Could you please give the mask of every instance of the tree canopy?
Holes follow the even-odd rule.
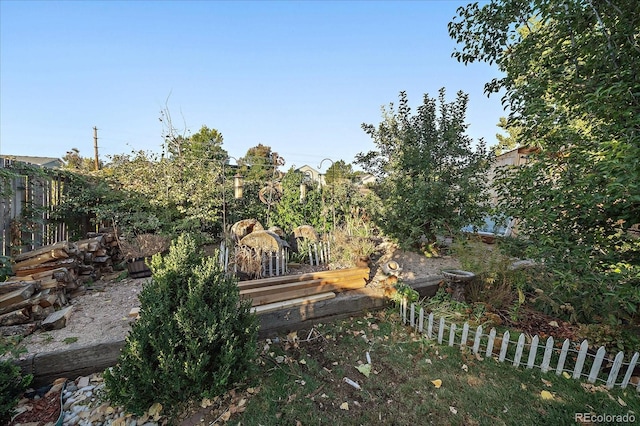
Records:
[[[640,221],[640,81],[637,71],[640,67],[639,27],[640,23],[640,3],[634,0],[592,2],[585,0],[493,0],[481,7],[476,3],[458,9],[458,15],[449,25],[449,33],[461,47],[452,54],[463,63],[482,61],[497,64],[505,76],[487,83],[485,90],[490,93],[505,90],[504,101],[511,109],[510,124],[523,130],[517,137],[518,144],[539,147],[525,167],[503,173],[498,185],[501,196],[500,209],[507,214],[520,219],[519,230],[532,241],[530,254],[556,263],[558,268],[570,269],[581,282],[580,290],[569,295],[577,301],[581,294],[603,295],[589,307],[583,304],[585,316],[595,319],[604,312],[636,315],[640,297],[640,242],[630,237],[628,229]],[[592,276],[593,289],[585,286],[586,276]]]
[[[383,120],[377,127],[370,124],[362,124],[364,131],[371,136],[377,149],[373,151],[358,154],[355,161],[367,171],[377,177],[380,183],[374,186],[374,191],[381,201],[383,208],[376,219],[377,225],[388,235],[396,239],[404,246],[416,246],[425,240],[430,243],[434,243],[437,234],[453,234],[466,225],[479,222],[486,212],[488,196],[485,183],[490,157],[481,139],[474,148],[472,139],[465,134],[466,128],[465,119],[468,96],[459,91],[454,102],[445,101],[445,90],[441,89],[437,100],[426,95],[414,115],[411,111],[406,93],[401,91],[398,109],[392,103],[388,109],[383,108]]]

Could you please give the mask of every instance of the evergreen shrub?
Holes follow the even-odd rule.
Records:
[[[116,366],[104,372],[109,400],[125,406],[128,411],[139,415],[156,403],[160,403],[168,413],[174,412],[186,402],[201,398],[213,398],[224,393],[234,384],[245,378],[256,356],[256,342],[258,326],[255,315],[250,311],[251,301],[241,301],[236,279],[225,274],[213,257],[204,257],[192,236],[182,235],[172,243],[168,255],[154,255],[150,267],[154,276],[140,293],[140,317],[133,325]]]
[[[31,382],[33,376],[29,375],[22,375],[19,367],[10,360],[0,360],[0,424],[8,424],[21,395],[23,394]]]

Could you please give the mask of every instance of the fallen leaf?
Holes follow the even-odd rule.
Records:
[[[345,402],[340,405],[340,409],[349,411],[349,407],[347,402]]]
[[[553,393],[552,395],[549,391],[543,390],[540,394],[542,399],[545,400],[553,400],[554,398]]]
[[[625,407],[627,406],[626,402],[619,397],[618,398],[617,400],[618,402],[621,406]]]
[[[371,364],[362,364],[358,366],[357,365],[356,369],[368,378],[370,376],[371,370]]]
[[[278,364],[283,363],[285,358],[283,358],[285,357],[280,355],[275,358],[275,360]]]
[[[457,409],[455,407],[451,406],[449,406],[450,412],[454,414],[457,414]]]
[[[548,323],[550,326],[558,328],[559,326],[557,322],[556,321],[552,321]]]
[[[432,364],[432,360],[428,358],[426,360],[425,358],[425,363],[432,365],[430,364]]]
[[[370,328],[374,330],[378,330],[379,328],[379,326],[378,325],[374,323],[375,324],[372,324],[371,323]]]
[[[227,410],[219,417],[221,420],[225,422],[229,420],[231,416],[231,411],[229,410]]]
[[[150,416],[154,416],[160,413],[161,412],[163,407],[162,406],[160,403],[154,403],[149,409],[148,411]]]
[[[203,408],[207,408],[214,404],[213,403],[209,398],[204,398],[201,402],[200,406]]]
[[[520,386],[522,390],[526,390],[527,388],[528,387],[524,384],[522,382]]]
[[[298,339],[297,332],[295,331],[291,332],[287,335],[287,337],[288,341],[293,342],[297,341]]]
[[[434,385],[436,389],[440,388],[442,384],[442,380],[438,379],[434,380],[433,380],[430,382]]]
[[[306,363],[307,363],[305,359],[302,359],[298,362],[301,364],[306,365]]]
[[[567,379],[570,379],[571,377],[571,375],[567,372],[566,371],[562,373],[562,376]]]
[[[551,387],[552,386],[552,382],[549,381],[544,379],[543,377],[542,379],[541,379],[544,384],[548,387]]]
[[[485,359],[479,354],[481,353],[475,353],[475,356],[478,361],[482,361]]]
[[[468,372],[468,366],[465,364],[463,364],[461,368],[466,372]]]

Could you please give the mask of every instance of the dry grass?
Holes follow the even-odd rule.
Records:
[[[129,259],[133,259],[145,257],[150,257],[155,254],[165,252],[170,247],[170,240],[168,237],[156,234],[141,234],[128,241],[126,240],[118,242],[124,258]]]
[[[235,253],[234,260],[238,270],[252,278],[261,278],[262,274],[262,257],[260,253],[252,248],[244,245],[237,245],[235,248]]]

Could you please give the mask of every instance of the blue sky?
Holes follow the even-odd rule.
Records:
[[[61,157],[73,147],[78,148],[82,156],[93,156],[93,127],[97,125],[100,157],[137,150],[161,152],[163,130],[159,112],[168,107],[175,126],[182,134],[196,133],[203,124],[220,131],[224,138],[223,146],[232,157],[243,157],[248,149],[262,142],[285,158],[285,169],[306,164],[316,167],[324,157],[353,163],[355,154],[375,149],[372,141],[361,128],[362,123],[378,124],[381,119],[381,106],[397,101],[399,92],[405,90],[413,107],[419,106],[425,93],[435,98],[443,86],[451,102],[459,89],[470,95],[467,117],[469,136],[494,144],[498,118],[505,115],[498,96],[486,97],[483,92],[484,83],[500,75],[496,68],[483,64],[465,66],[450,57],[455,45],[447,34],[447,24],[465,1],[355,2],[303,1],[265,2],[178,1],[87,1],[45,2],[0,0],[0,154]]]

